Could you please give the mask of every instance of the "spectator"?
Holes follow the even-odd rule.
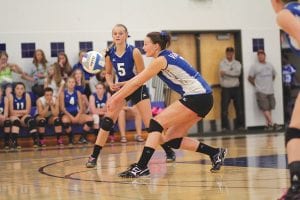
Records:
[[[62,52],[60,52],[59,54],[58,52],[57,63],[59,67],[62,78],[66,81],[71,74],[72,73],[72,69],[67,56],[66,53]]]
[[[83,104],[83,108],[86,112],[88,108],[89,107],[89,103],[88,98],[86,93],[85,95],[85,85],[86,87],[83,74],[82,70],[78,69],[77,69],[73,71],[72,76],[75,80],[75,89],[80,92]]]
[[[106,71],[104,70],[102,70],[96,74],[90,79],[89,84],[91,92],[94,93],[96,92],[96,87],[97,83],[101,82],[104,83],[107,90],[110,90],[107,82],[105,77],[106,73]]]
[[[62,79],[60,71],[60,65],[59,67],[58,63],[55,63],[49,67],[47,72],[47,76],[45,79],[44,87],[46,88],[48,87],[52,88],[53,92],[53,96],[57,99],[63,90],[65,85],[65,81]]]
[[[273,122],[271,111],[275,108],[275,101],[273,83],[274,78],[275,80],[276,73],[274,68],[272,64],[268,62],[266,62],[266,55],[264,51],[265,50],[258,50],[257,53],[258,62],[251,66],[248,78],[248,81],[255,87],[256,93],[256,98],[259,109],[261,110],[265,118],[266,122],[265,130],[277,130],[281,128],[276,124],[274,123]]]
[[[226,56],[220,63],[219,68],[220,66],[220,74],[221,96],[221,108],[222,130],[225,131],[230,129],[228,118],[228,111],[230,100],[233,100],[233,104],[235,108],[236,116],[236,127],[241,130],[243,129],[243,120],[242,95],[239,78],[241,74],[241,63],[234,58],[234,52],[235,54],[234,48],[228,47],[225,52]]]
[[[8,109],[9,107],[8,98],[3,91],[3,89],[4,88],[0,87],[0,124],[3,128],[4,126],[4,147],[5,149],[9,149],[9,141],[10,135],[11,123],[8,116]]]

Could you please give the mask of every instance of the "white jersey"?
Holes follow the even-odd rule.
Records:
[[[195,70],[192,66],[179,55],[168,50],[164,50],[158,55],[165,57],[167,61],[167,65],[165,69],[161,70],[158,75],[169,87],[177,92],[182,96],[212,93],[212,89],[208,84],[202,77],[199,72]]]
[[[41,103],[43,107],[43,108],[47,105],[46,100],[44,96],[43,96],[38,99]],[[52,114],[53,113],[49,110],[46,115],[46,117],[50,117]],[[52,101],[55,103],[56,102],[56,98],[54,97],[52,97]],[[38,114],[37,112],[36,114]]]

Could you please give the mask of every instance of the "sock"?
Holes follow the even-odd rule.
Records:
[[[173,150],[165,143],[163,144],[161,144],[161,146],[164,150],[166,153],[167,154],[173,153]]]
[[[92,157],[97,159],[99,155],[102,148],[102,146],[96,145],[95,144],[93,151],[92,156],[91,154]]]
[[[4,133],[4,140],[5,144],[8,144],[9,142],[9,134],[8,133]]]
[[[200,143],[196,151],[196,152],[203,153],[210,156],[211,157],[219,152],[220,151],[216,148],[214,148],[205,144],[200,142]]]
[[[17,133],[13,133],[12,132],[11,137],[12,142],[17,144],[18,133],[17,135]]]
[[[44,139],[44,134],[40,133],[39,135],[39,139],[42,140]]]
[[[290,171],[290,176],[291,186],[294,187],[299,190],[300,188],[300,161],[295,161],[291,163],[288,166],[288,167]]]
[[[139,164],[137,165],[143,169],[145,169],[147,166],[155,150],[156,149],[154,149],[150,147],[145,146],[144,148],[141,156],[140,159],[137,164]]]
[[[36,142],[37,142],[38,136],[36,132],[32,132],[31,134],[32,134],[33,141]]]

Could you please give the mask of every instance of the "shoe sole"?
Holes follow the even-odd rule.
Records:
[[[221,168],[221,167],[224,163],[224,161],[226,157],[228,151],[227,148],[225,148],[223,154],[223,158],[221,160],[221,164],[219,169],[211,169],[209,170],[213,173],[219,172]]]

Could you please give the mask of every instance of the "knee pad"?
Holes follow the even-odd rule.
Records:
[[[12,126],[21,127],[21,123],[20,120],[15,120],[12,122]]]
[[[86,125],[91,128],[93,127],[94,123],[93,121],[89,121],[85,123],[87,124]]]
[[[154,132],[158,132],[162,133],[162,132],[164,129],[156,120],[152,119],[151,118],[149,128],[147,129],[148,133]]]
[[[165,143],[167,145],[172,148],[177,149],[179,149],[183,138],[177,138],[173,139]]]
[[[112,119],[108,117],[104,117],[101,124],[101,128],[106,131],[110,131],[114,124],[113,120]]]
[[[41,127],[45,127],[46,125],[46,120],[44,119],[40,119],[38,122],[38,126]]]
[[[61,126],[62,124],[61,117],[60,119],[59,117],[55,119],[53,123],[55,127],[56,126]]]
[[[63,125],[62,125],[64,129],[66,129],[70,128],[70,123],[63,123]]]
[[[31,117],[26,117],[24,121],[25,123],[28,127],[29,131],[30,131],[36,128],[36,121]]]
[[[4,123],[4,128],[8,128],[11,127],[12,124],[10,120],[5,120]]]
[[[292,128],[288,128],[285,134],[285,143],[287,146],[287,143],[291,140],[295,138],[299,138],[300,140],[300,129]]]

